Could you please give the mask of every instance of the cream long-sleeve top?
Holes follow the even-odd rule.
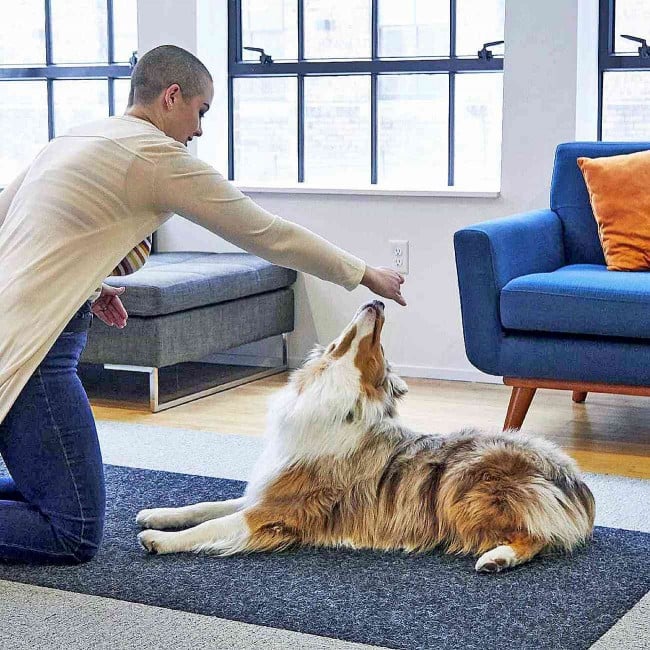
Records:
[[[351,290],[359,284],[365,271],[365,263],[304,228],[269,213],[240,192],[209,165],[188,153],[186,148],[143,119],[122,115],[83,125],[51,141],[25,170],[0,195],[0,423],[71,317],[129,251],[176,212],[242,248],[279,265],[303,271]]]

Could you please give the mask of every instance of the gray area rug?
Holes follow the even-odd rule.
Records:
[[[148,556],[137,546],[134,514],[142,507],[187,504],[190,493],[195,501],[229,498],[242,494],[244,483],[229,480],[107,465],[108,513],[104,545],[93,562],[79,567],[42,567],[0,563],[0,579],[33,584],[319,635],[394,648],[493,648],[588,648],[650,590],[650,534],[597,527],[593,542],[569,558],[549,555],[497,576],[475,574],[472,560],[435,553],[419,556],[324,549],[304,549],[277,554],[222,559],[189,555]]]

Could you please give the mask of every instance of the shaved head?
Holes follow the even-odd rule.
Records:
[[[203,63],[195,56],[182,48],[172,45],[162,45],[151,50],[144,54],[133,69],[128,103],[130,107],[136,104],[147,105],[154,101],[161,93],[174,83],[180,86],[183,97],[188,100],[204,92],[207,85],[212,82],[212,77]]]

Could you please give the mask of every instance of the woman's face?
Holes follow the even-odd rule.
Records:
[[[187,100],[183,97],[182,90],[176,83],[170,86],[165,93],[165,118],[164,131],[168,136],[185,145],[194,138],[202,135],[201,120],[211,105],[214,91],[212,81],[207,81],[205,87],[201,93]]]

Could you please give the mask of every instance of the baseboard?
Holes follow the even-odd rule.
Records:
[[[435,379],[455,381],[475,382],[484,383],[502,384],[502,377],[498,376],[489,375],[477,370],[473,370],[419,366],[402,365],[394,364],[393,367],[398,374],[405,377]]]
[[[502,378],[486,374],[476,370],[441,368],[423,366],[397,365],[393,364],[395,371],[400,375],[405,377],[434,379],[458,381],[502,384]],[[211,356],[209,360],[214,362],[235,365],[245,365],[263,367],[273,367],[281,365],[281,359],[274,357],[265,357],[253,355],[223,353]],[[304,359],[300,357],[289,357],[289,368],[296,368],[301,366]]]

